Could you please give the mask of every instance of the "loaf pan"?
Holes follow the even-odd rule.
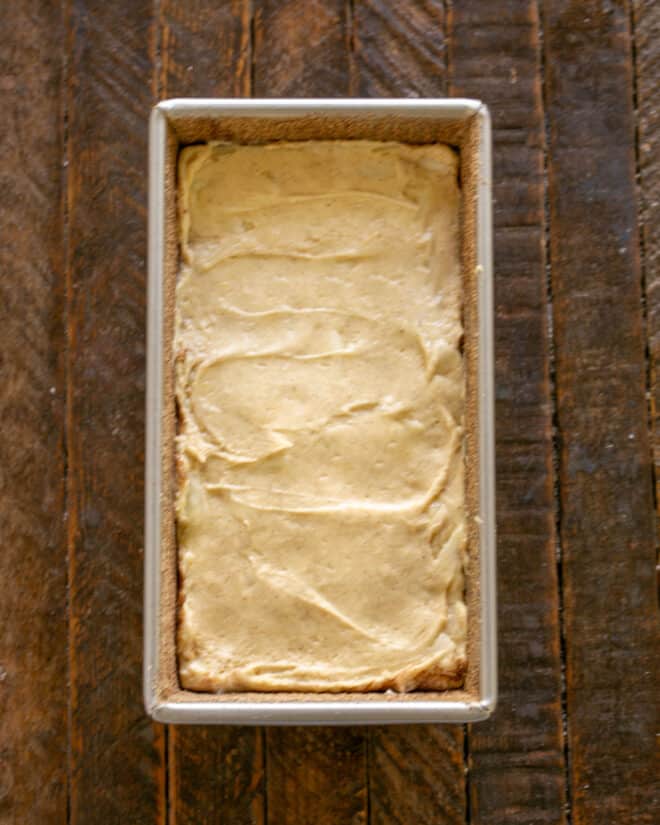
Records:
[[[496,576],[495,539],[491,156],[490,116],[480,101],[461,99],[392,100],[233,100],[176,99],[160,102],[151,113],[149,141],[149,211],[146,436],[144,627],[144,698],[147,711],[156,721],[169,723],[278,724],[373,724],[431,722],[475,722],[489,717],[495,708],[497,689]],[[463,689],[440,692],[315,694],[309,693],[197,693],[180,688],[176,656],[177,598],[177,555],[174,510],[175,493],[174,446],[176,427],[172,349],[175,287],[178,265],[178,239],[176,201],[176,161],[180,146],[212,140],[252,143],[316,139],[394,140],[409,143],[449,143],[459,151],[462,194],[461,253],[463,271],[466,385],[465,430],[466,510],[468,522],[468,560],[466,574],[466,600],[468,607],[468,669]]]

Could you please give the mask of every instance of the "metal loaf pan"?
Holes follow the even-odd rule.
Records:
[[[144,698],[148,713],[158,721],[172,723],[280,724],[370,724],[424,722],[473,722],[487,718],[495,708],[497,687],[495,547],[491,148],[490,120],[487,108],[478,101],[462,99],[391,100],[226,100],[176,99],[160,102],[151,113],[149,144],[149,224],[145,567],[144,622]],[[465,588],[468,607],[468,670],[464,688],[445,692],[312,694],[268,693],[203,694],[182,689],[178,683],[176,654],[177,590],[174,449],[176,429],[172,351],[174,296],[178,259],[176,196],[176,163],[179,146],[209,140],[257,143],[279,140],[361,139],[422,143],[445,142],[459,150],[462,193],[461,246],[464,293],[466,387],[465,448],[468,563]]]

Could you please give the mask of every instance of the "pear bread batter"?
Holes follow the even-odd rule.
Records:
[[[319,692],[439,689],[461,686],[465,674],[467,622],[464,589],[466,527],[464,514],[462,304],[459,238],[458,157],[448,146],[359,141],[292,142],[250,146],[207,144],[183,148],[179,162],[179,204],[182,262],[176,291],[176,393],[179,413],[177,523],[180,581],[178,640],[179,677],[183,688],[199,691],[296,691]]]

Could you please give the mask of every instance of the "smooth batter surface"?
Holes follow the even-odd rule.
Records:
[[[448,147],[355,141],[289,143],[250,147],[224,145],[187,147],[179,158],[182,265],[177,291],[176,331],[179,488],[177,505],[181,599],[178,645],[181,684],[192,690],[324,691],[438,688],[460,685],[465,667],[466,616],[463,575],[466,534],[463,504],[463,383],[460,269],[459,265],[457,157]]]

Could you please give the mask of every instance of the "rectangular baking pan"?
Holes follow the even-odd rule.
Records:
[[[497,693],[495,516],[491,160],[490,116],[481,102],[465,99],[295,100],[233,100],[175,99],[161,102],[151,112],[149,140],[149,199],[145,522],[144,651],[144,699],[147,712],[157,721],[171,723],[279,724],[371,724],[425,722],[474,722],[489,717],[495,708]],[[417,143],[447,142],[459,150],[462,193],[461,248],[464,294],[466,389],[466,510],[468,522],[468,561],[466,581],[468,612],[468,669],[464,689],[441,692],[312,694],[308,693],[196,693],[182,689],[178,682],[176,654],[177,592],[174,448],[176,430],[172,349],[175,284],[178,265],[178,234],[176,204],[176,163],[179,146],[211,140],[245,143],[314,139],[375,139]]]

